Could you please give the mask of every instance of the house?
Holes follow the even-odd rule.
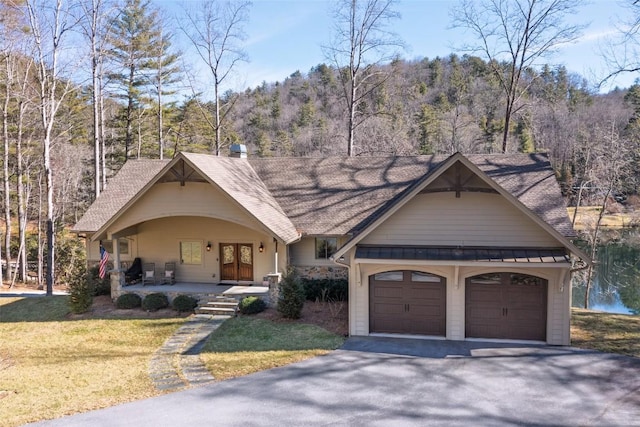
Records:
[[[86,236],[88,260],[99,259],[99,242],[110,243],[117,278],[112,297],[122,291],[121,263],[138,258],[158,264],[175,261],[178,282],[258,284],[291,266],[310,277],[347,277],[349,284],[349,331],[351,335],[389,334],[440,337],[451,340],[478,339],[534,340],[556,345],[570,344],[571,274],[576,265],[587,263],[589,258],[569,240],[575,236],[552,168],[546,154],[476,155],[341,158],[233,158],[181,152],[170,160],[129,160],[75,226],[73,231]]]

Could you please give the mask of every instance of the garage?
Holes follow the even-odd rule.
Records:
[[[515,273],[490,273],[471,277],[466,280],[465,305],[465,330],[467,338],[491,338],[546,341],[547,305],[547,292],[548,284],[546,280],[535,276]]]
[[[370,297],[369,322],[371,333],[416,334],[421,335],[442,336],[446,335],[446,280],[442,277],[418,271],[390,271],[376,274],[370,277],[369,292]]]

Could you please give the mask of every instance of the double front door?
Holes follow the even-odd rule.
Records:
[[[253,281],[253,244],[231,243],[220,243],[220,262],[221,280],[248,281]]]

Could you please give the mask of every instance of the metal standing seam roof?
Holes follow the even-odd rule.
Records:
[[[364,259],[391,260],[449,261],[495,262],[534,263],[570,263],[570,256],[565,248],[502,248],[480,247],[461,247],[407,246],[387,246],[357,245],[355,258]]]

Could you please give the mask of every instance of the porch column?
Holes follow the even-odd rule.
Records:
[[[274,262],[274,273],[277,274],[278,272],[278,243],[277,239],[274,238],[275,245]]]
[[[279,296],[279,284],[281,280],[281,273],[271,273],[266,276],[268,281],[269,289],[268,294],[269,298],[268,305],[272,307],[276,307],[278,302]]]
[[[114,268],[110,272],[111,298],[114,300],[121,295],[125,280],[124,273],[120,267],[120,255],[118,238],[112,238],[113,245],[113,260]]]

